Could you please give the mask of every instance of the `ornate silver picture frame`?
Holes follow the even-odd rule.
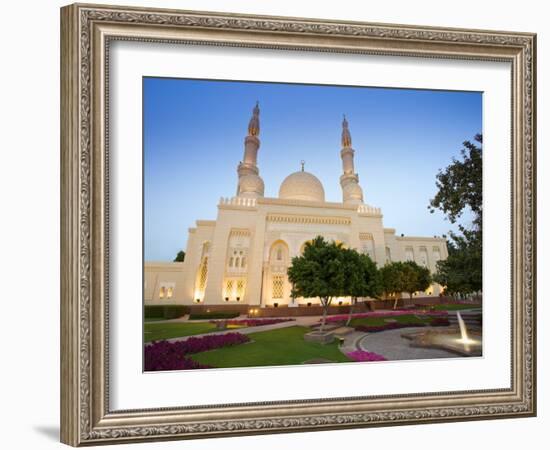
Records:
[[[536,156],[536,36],[530,33],[442,28],[232,14],[75,4],[61,8],[61,441],[74,446],[172,439],[190,439],[210,437],[334,429],[534,416],[536,412]],[[510,387],[470,391],[426,392],[379,396],[255,402],[186,407],[125,410],[113,410],[110,404],[109,367],[109,220],[109,78],[110,47],[114,41],[154,42],[161,44],[201,44],[210,46],[412,57],[463,60],[474,64],[478,61],[508,62],[511,66],[511,193],[511,301],[511,324]]]

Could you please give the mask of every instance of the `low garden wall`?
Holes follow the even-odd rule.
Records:
[[[249,315],[249,310],[254,309],[253,317],[286,317],[317,316],[323,314],[323,308],[319,305],[291,307],[281,305],[277,307],[270,306],[264,307],[260,307],[255,305],[239,304],[230,304],[208,305],[203,304],[197,305],[197,304],[185,306],[185,313],[196,315],[205,315],[219,313],[238,313],[244,315]],[[411,299],[407,297],[399,299],[397,304],[398,308],[417,305],[434,305],[442,303],[454,303],[453,299],[446,297],[414,297]],[[354,308],[354,312],[358,313],[372,310],[389,309],[393,309],[394,304],[394,300],[377,300],[366,302],[359,302]],[[329,315],[340,314],[345,314],[349,312],[350,305],[334,305],[329,308]]]

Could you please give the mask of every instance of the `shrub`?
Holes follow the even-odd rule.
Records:
[[[200,336],[202,337],[191,337],[183,341],[170,342],[165,340],[161,341],[156,341],[145,346],[144,364],[146,371],[173,370],[187,370],[194,369],[211,368],[211,366],[203,365],[187,357],[187,355],[224,347],[241,344],[249,341],[248,336],[238,333],[225,333],[227,334]]]
[[[388,360],[383,356],[379,354],[362,350],[356,350],[345,354],[354,361],[359,362],[382,361]]]
[[[166,319],[172,319],[184,316],[186,314],[189,312],[189,308],[187,306],[170,304],[171,305],[145,305],[144,310],[144,315],[145,319],[157,319],[161,320]]]
[[[212,312],[208,313],[198,313],[190,314],[189,320],[199,320],[220,319],[231,319],[239,316],[241,314],[238,312]]]

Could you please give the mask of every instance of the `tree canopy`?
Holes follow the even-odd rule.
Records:
[[[343,249],[344,254],[345,272],[346,277],[344,285],[344,290],[342,295],[354,298],[363,297],[378,297],[382,291],[382,286],[379,273],[375,263],[367,254],[363,254],[354,249]]]
[[[341,243],[327,242],[323,237],[319,236],[306,244],[302,255],[293,258],[291,265],[288,269],[288,277],[293,286],[292,291],[292,296],[309,298],[318,297],[323,307],[323,318],[320,331],[324,331],[327,313],[333,298],[344,294],[346,279],[346,267],[344,250]]]
[[[321,299],[329,299],[341,295],[344,289],[345,276],[344,265],[344,257],[342,245],[334,242],[327,242],[323,237],[319,236],[305,244],[303,255],[292,258],[292,263],[288,270],[288,277],[293,285],[292,295],[295,297],[318,297]]]
[[[382,284],[382,288],[386,295],[396,295],[394,303],[394,309],[396,308],[398,299],[397,294],[404,292],[408,292],[411,298],[416,291],[423,291],[429,287],[432,281],[429,269],[421,266],[413,261],[406,261],[404,262],[396,262],[388,263],[380,269],[380,273]]]
[[[369,297],[378,298],[382,291],[382,286],[380,274],[375,263],[367,254],[363,254],[354,249],[343,249],[344,254],[346,278],[344,291],[343,295],[351,297],[351,303],[347,323],[350,323],[352,316],[354,307],[359,297]]]
[[[415,292],[427,290],[431,283],[431,276],[428,268],[419,265],[413,261],[406,261],[401,264],[401,269],[402,273],[400,278],[402,283],[402,291],[409,293],[410,299]]]
[[[429,208],[432,213],[437,209],[445,213],[450,222],[455,223],[469,209],[474,215],[473,227],[481,229],[481,225],[483,205],[482,188],[482,134],[474,136],[474,143],[467,141],[463,142],[463,147],[460,152],[462,159],[453,159],[452,163],[443,170],[439,171],[436,177],[436,184],[438,191],[430,203]]]
[[[450,232],[447,244],[449,255],[447,259],[438,262],[435,280],[445,287],[445,292],[450,294],[457,293],[470,293],[482,290],[482,219],[483,207],[482,184],[482,136],[479,134],[474,137],[474,142],[464,141],[460,160],[454,159],[450,165],[443,171],[439,172],[436,177],[437,194],[430,202],[429,209],[433,212],[438,209],[445,213],[450,223],[456,223],[469,210],[474,216],[471,224],[459,224],[459,233]]]
[[[481,269],[482,253],[481,235],[465,230],[463,235],[455,236],[453,240],[448,242],[448,258],[444,261],[439,261],[437,273],[433,276],[435,281],[445,287],[445,293],[452,295],[457,293],[470,294],[482,290],[482,273]]]

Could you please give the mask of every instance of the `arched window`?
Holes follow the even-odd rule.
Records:
[[[233,267],[233,263],[234,261],[233,257],[230,257],[229,262],[229,267]]]
[[[235,267],[237,267],[237,269],[240,265],[240,259],[241,258],[237,257],[235,259]]]
[[[244,268],[246,265],[246,256],[243,256],[241,260],[241,268]]]
[[[392,262],[391,253],[390,247],[386,247],[385,250],[386,257],[386,261],[387,263],[391,263]]]
[[[277,270],[282,270],[283,267],[286,267],[289,262],[289,249],[287,245],[284,241],[275,241],[270,248],[269,257],[270,266],[275,267],[280,269]]]

